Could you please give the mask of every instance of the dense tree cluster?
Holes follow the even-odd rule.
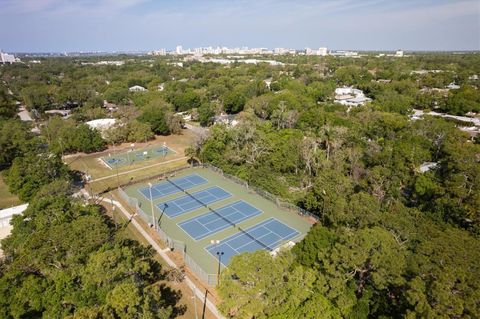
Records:
[[[123,230],[126,225],[114,225],[100,206],[87,204],[79,199],[72,199],[71,173],[61,159],[60,153],[76,151],[95,151],[104,148],[104,142],[97,131],[90,129],[87,125],[55,117],[43,126],[40,137],[31,133],[30,126],[15,119],[0,119],[0,167],[11,192],[17,194],[22,201],[29,203],[28,209],[21,215],[16,215],[11,222],[13,228],[10,235],[2,241],[3,256],[0,260],[0,318],[171,318],[182,314],[185,309],[177,304],[181,296],[179,292],[174,291],[162,283],[167,275],[153,256],[153,251],[127,238]],[[10,106],[3,99],[0,108]],[[138,129],[130,129],[131,134],[136,134]],[[145,124],[132,122],[128,125],[143,125]]]
[[[284,66],[253,65],[236,62],[227,66],[189,61],[180,66],[176,57],[128,59],[123,66],[91,65],[100,58],[64,59],[44,59],[41,64],[4,66],[0,71],[0,169],[6,169],[6,180],[12,190],[34,203],[23,218],[15,219],[16,229],[6,245],[9,258],[2,269],[0,292],[9,305],[5,312],[17,317],[28,316],[127,317],[134,311],[150,318],[152,309],[162,309],[160,317],[172,311],[157,292],[153,272],[154,266],[147,252],[133,244],[117,240],[110,226],[99,222],[100,214],[95,207],[81,207],[75,203],[60,207],[66,201],[64,197],[55,195],[36,196],[41,189],[56,179],[69,179],[58,156],[62,153],[100,150],[106,143],[137,142],[147,140],[155,134],[179,133],[184,122],[175,112],[186,112],[203,126],[213,125],[215,116],[225,112],[242,120],[236,127],[212,126],[208,138],[202,136],[187,153],[217,166],[312,212],[320,221],[295,248],[274,258],[264,252],[236,256],[223,275],[219,289],[222,300],[221,308],[229,318],[312,318],[422,317],[474,318],[479,316],[480,186],[480,143],[458,129],[458,123],[428,116],[416,121],[409,117],[413,108],[463,115],[480,111],[480,93],[479,89],[480,59],[477,54],[416,54],[407,58],[376,57],[372,54],[357,59],[303,56],[275,56]],[[42,118],[44,109],[73,108],[71,120],[52,118],[43,128],[41,137],[32,137],[27,126],[14,120],[16,99]],[[334,89],[342,86],[352,86],[362,90],[373,101],[365,106],[350,108],[334,103]],[[99,226],[89,239],[71,244],[80,254],[73,253],[65,241],[52,235],[71,226],[81,233],[84,218]],[[121,266],[125,258],[134,269],[137,261],[131,255],[150,260],[134,275],[111,266],[107,280],[97,265],[114,260]],[[107,116],[117,118],[118,125],[103,135],[83,125],[84,121]],[[20,238],[35,226],[53,239],[44,245],[56,253],[46,254],[38,240],[28,243]],[[50,218],[42,209],[66,212],[66,218]],[[129,86],[145,86],[146,92],[129,92]],[[29,294],[40,290],[48,293],[31,298]],[[24,257],[18,251],[32,251],[32,256]]]
[[[105,143],[99,131],[92,129],[87,124],[78,124],[72,120],[64,120],[58,117],[52,117],[42,129],[42,134],[45,138],[49,146],[50,150],[58,154],[62,154],[80,152],[84,152],[89,153],[103,150],[105,147]]]
[[[333,318],[400,317],[476,317],[480,312],[478,301],[480,284],[478,260],[480,225],[480,145],[474,143],[452,123],[434,117],[412,122],[397,109],[379,109],[368,106],[346,112],[344,108],[325,105],[300,107],[291,110],[296,116],[288,116],[282,104],[269,116],[268,107],[272,100],[251,102],[244,113],[242,123],[233,128],[214,126],[209,137],[193,149],[198,157],[307,209],[318,217],[319,223],[290,253],[274,258],[263,252],[236,257],[222,276],[220,291],[223,311],[232,318]],[[428,173],[420,170],[422,163],[437,163]],[[258,112],[261,106],[267,111]]]
[[[5,318],[168,318],[182,310],[175,306],[179,295],[165,286],[156,283],[162,276],[161,266],[152,257],[152,251],[131,240],[124,239],[98,207],[73,201],[65,190],[68,189],[68,183],[60,179],[39,190],[31,200],[28,209],[21,215],[15,216],[12,221],[13,229],[11,235],[1,242],[6,257],[0,264],[0,317]]]
[[[0,120],[7,119],[9,119],[15,117],[16,111],[16,106],[13,99],[12,98],[9,94],[7,88],[3,85],[0,84]]]

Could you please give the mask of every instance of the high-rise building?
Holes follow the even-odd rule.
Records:
[[[179,55],[183,54],[183,47],[181,45],[177,45],[176,48],[176,54],[180,54]]]
[[[285,48],[275,48],[274,51],[275,54],[279,54],[281,55],[290,53],[291,49]]]
[[[159,56],[163,56],[166,55],[166,51],[163,47],[162,49],[151,51],[150,50],[149,55]]]
[[[305,49],[305,54],[308,55],[315,55],[324,56],[328,55],[328,49],[325,47],[321,47],[317,50],[315,50],[308,48]]]
[[[323,56],[327,56],[328,54],[328,49],[325,47],[320,47],[317,52],[317,55]]]

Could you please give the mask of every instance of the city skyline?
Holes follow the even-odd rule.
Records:
[[[336,50],[369,50],[392,51],[399,49],[410,51],[480,50],[480,4],[474,0],[439,0],[401,1],[379,0],[354,1],[350,0],[334,1],[330,0],[318,1],[303,0],[294,2],[286,1],[256,0],[227,1],[213,0],[201,1],[101,0],[97,1],[85,0],[62,1],[58,0],[0,0],[0,28],[10,31],[0,33],[0,48],[6,52],[150,51],[165,48],[170,51],[180,44],[187,48],[210,47],[264,47],[272,49],[279,47],[297,49],[326,47]]]

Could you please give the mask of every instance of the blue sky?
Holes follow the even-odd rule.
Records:
[[[325,46],[332,49],[381,50],[480,50],[480,0],[474,0],[255,0],[0,0],[0,49],[12,52],[79,51],[149,50],[161,48],[172,49],[178,44],[188,47],[209,46],[288,47],[300,49],[307,47],[315,48]]]

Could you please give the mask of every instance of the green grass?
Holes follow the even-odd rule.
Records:
[[[117,147],[116,150],[110,149],[100,153],[90,154],[81,154],[71,155],[64,158],[64,162],[73,170],[81,171],[91,176],[93,181],[87,187],[88,190],[92,189],[96,193],[102,192],[108,189],[116,188],[120,184],[124,184],[128,182],[141,180],[149,176],[155,176],[167,170],[171,170],[187,164],[184,158],[184,149],[189,146],[195,137],[193,133],[188,130],[183,130],[181,135],[174,135],[157,137],[155,141],[148,142],[147,144],[137,144],[136,149],[149,149],[161,147],[165,141],[167,143],[167,147],[175,152],[164,156],[151,157],[150,159],[136,161],[128,165],[111,168],[104,163],[101,158],[115,153],[120,154],[124,153],[129,148],[129,144],[125,144],[121,147]],[[119,177],[117,182],[117,173],[118,171]]]
[[[80,155],[75,157],[71,157],[65,160],[67,164],[72,170],[76,170],[84,172],[91,176],[94,179],[117,174],[117,168],[109,168],[101,159],[101,157],[108,156],[108,152],[104,152],[100,154]],[[148,160],[138,161],[128,165],[118,167],[118,172],[120,173],[132,170],[162,162],[168,161],[176,158],[183,157],[183,154],[179,156],[178,154],[170,154],[165,157],[156,157]]]
[[[166,163],[160,163],[154,166],[141,168],[132,172],[119,171],[118,179],[115,171],[110,173],[113,175],[103,176],[107,178],[99,180],[94,180],[86,185],[86,189],[89,191],[94,190],[92,191],[96,193],[100,193],[108,189],[113,189],[120,185],[141,180],[149,177],[158,175],[164,172],[170,171],[177,168],[187,165],[187,159]]]
[[[8,190],[8,186],[5,183],[1,174],[0,175],[0,209],[6,208],[19,205],[22,203],[17,196],[13,194]]]
[[[233,196],[227,199],[216,202],[210,205],[213,209],[217,209],[238,200],[242,199],[261,210],[263,213],[238,224],[242,229],[246,229],[259,223],[273,216],[280,221],[298,230],[301,234],[298,238],[300,238],[307,233],[311,226],[307,220],[294,213],[285,210],[278,207],[273,203],[237,184],[208,169],[200,168],[193,168],[177,174],[178,177],[190,174],[194,172],[206,178],[209,182],[205,184],[197,186],[188,191],[192,192],[200,190],[216,185],[221,187],[233,195]],[[177,224],[190,218],[204,214],[209,211],[203,207],[196,210],[176,217],[170,218],[165,215],[162,218],[160,225],[161,229],[174,239],[179,240],[185,243],[187,252],[197,263],[202,268],[208,273],[215,274],[218,263],[216,259],[203,248],[209,245],[212,239],[221,240],[226,238],[238,232],[237,228],[231,227],[225,229],[200,240],[196,241],[185,233]],[[146,182],[127,187],[125,190],[129,196],[137,198],[146,214],[150,216],[151,210],[150,202],[138,192],[139,188],[145,187],[148,183]],[[176,193],[171,195],[159,198],[154,200],[154,204],[179,197],[184,193]],[[157,219],[161,216],[161,211],[154,206],[154,213]]]

